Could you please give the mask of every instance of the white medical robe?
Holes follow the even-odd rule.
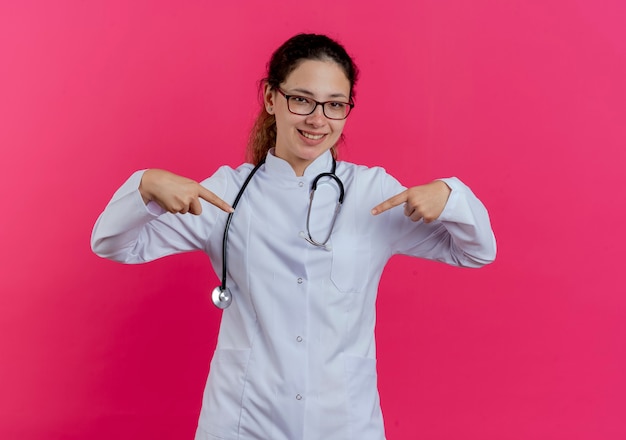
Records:
[[[373,217],[370,212],[374,206],[406,189],[381,168],[371,168],[338,161],[336,173],[345,185],[345,199],[326,249],[312,245],[304,239],[312,178],[332,168],[332,158],[328,151],[307,167],[303,177],[297,177],[288,163],[270,154],[246,189],[233,217],[228,244],[228,283],[234,302],[223,313],[217,347],[211,362],[196,439],[322,440],[384,440],[384,429],[377,387],[375,338],[375,303],[380,276],[388,259],[395,254],[405,254],[468,267],[479,267],[495,259],[495,241],[486,209],[467,187],[456,178],[442,179],[453,190],[439,219],[429,224],[409,221],[400,206]],[[141,263],[179,252],[201,250],[207,253],[219,278],[222,272],[222,240],[227,214],[204,201],[201,216],[164,213],[156,203],[144,204],[138,189],[142,173],[137,172],[117,191],[94,227],[91,246],[98,255],[125,263]],[[310,221],[310,233],[319,242],[327,235],[338,196],[337,184],[325,177],[317,186]],[[222,167],[201,184],[231,204],[253,166],[245,163],[236,169]]]

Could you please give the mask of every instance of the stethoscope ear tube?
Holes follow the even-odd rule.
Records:
[[[327,244],[330,239],[335,223],[343,202],[344,196],[344,185],[335,173],[336,167],[336,162],[333,157],[333,164],[331,172],[323,173],[319,174],[313,181],[311,186],[309,206],[308,208],[306,221],[307,235],[304,239],[315,246],[321,247],[327,250],[332,249]],[[329,230],[327,235],[323,241],[316,241],[312,236],[310,230],[310,220],[314,197],[317,187],[318,182],[322,177],[327,177],[332,179],[336,182],[340,192]]]

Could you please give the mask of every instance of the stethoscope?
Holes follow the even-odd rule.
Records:
[[[339,212],[344,198],[344,187],[342,182],[335,173],[336,169],[336,161],[333,156],[333,161],[331,171],[317,175],[314,179],[311,185],[310,197],[307,215],[306,228],[306,234],[301,233],[301,236],[308,242],[315,246],[330,250],[330,246],[327,245],[330,238]],[[312,237],[310,229],[310,219],[314,196],[319,180],[327,176],[338,184],[339,194],[338,199],[328,233],[323,241],[317,241]],[[230,290],[226,285],[227,279],[227,253],[228,235],[234,212],[230,212],[226,221],[223,237],[222,250],[222,259],[223,263],[222,272],[221,285],[214,288],[212,292],[212,300],[216,307],[223,309],[227,308],[232,303],[232,294]],[[236,208],[246,188],[254,175],[265,162],[264,158],[252,170],[244,182],[233,202],[232,209]]]

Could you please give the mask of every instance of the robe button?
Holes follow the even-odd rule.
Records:
[[[296,341],[298,342],[302,342],[303,338],[301,336],[297,336]]]
[[[299,394],[297,394],[296,397],[297,400],[302,400],[303,397]]]
[[[299,187],[303,187],[304,186],[304,182],[300,181],[298,184]]]
[[[297,281],[298,284],[302,284],[303,280],[302,278],[298,278]]]

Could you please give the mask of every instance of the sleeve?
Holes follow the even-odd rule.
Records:
[[[439,179],[443,181],[450,187],[451,192],[444,210],[437,220],[427,224],[422,221],[413,222],[405,216],[402,209],[392,209],[382,214],[387,214],[386,230],[391,238],[389,245],[391,254],[403,254],[438,261],[457,266],[476,268],[481,267],[494,261],[496,254],[496,244],[487,209],[466,185],[456,178]],[[406,188],[401,185],[392,177],[388,175],[383,185],[383,200],[401,192]]]
[[[91,245],[93,252],[101,257],[128,264],[144,263],[172,254],[205,249],[212,232],[218,215],[224,213],[216,207],[202,200],[202,213],[198,216],[191,214],[173,214],[165,211],[157,204],[152,202],[144,203],[138,188],[145,170],[135,172],[116,192],[97,220],[92,232]],[[226,175],[221,168],[210,178],[200,183],[220,197],[225,193],[227,184]]]

